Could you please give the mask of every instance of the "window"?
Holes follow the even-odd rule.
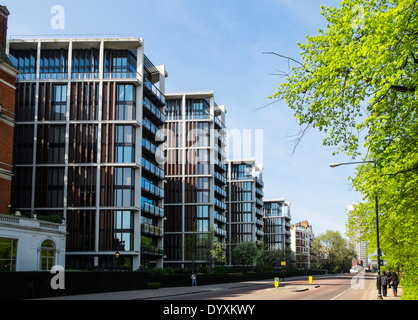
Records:
[[[132,85],[117,85],[117,93],[116,112],[115,116],[117,120],[130,120],[134,119],[135,108],[136,94],[136,88]]]
[[[190,232],[209,232],[209,206],[185,206],[185,231]]]
[[[131,126],[116,126],[115,150],[115,162],[120,163],[130,163],[134,162],[134,155],[135,157],[134,148],[134,128]]]
[[[40,207],[49,207],[47,208],[61,207],[63,206],[64,192],[64,168],[48,167],[37,167],[36,170],[36,182],[35,186],[36,190],[35,197],[35,206]]]
[[[38,143],[37,162],[45,164],[48,163],[55,164],[64,163],[65,141],[65,136],[66,130],[65,126],[44,125],[40,124],[38,127]]]
[[[115,211],[114,214],[114,236],[113,240],[114,250],[127,251],[131,251],[132,246],[133,234],[132,236],[133,230],[133,215],[131,211]]]
[[[68,50],[42,50],[41,54],[40,67],[40,73],[68,73]]]
[[[0,238],[0,272],[3,271],[13,272],[16,271],[16,267],[17,245],[17,239]]]
[[[55,256],[56,250],[54,242],[51,240],[46,240],[42,243],[41,248],[41,264],[40,269],[43,270],[50,270],[55,264]]]
[[[134,172],[132,168],[115,168],[115,206],[122,207],[128,207],[133,205],[134,195]]]
[[[54,85],[53,88],[52,105],[50,111],[50,120],[65,120],[66,118],[66,111],[67,89],[67,85]]]
[[[133,52],[125,50],[105,50],[105,72],[115,72],[119,73],[124,72],[136,72],[136,59]]]

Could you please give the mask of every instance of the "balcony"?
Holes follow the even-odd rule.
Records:
[[[216,234],[222,236],[224,236],[224,238],[227,234],[226,230],[224,230],[220,228],[216,228],[215,231]]]
[[[154,101],[153,102],[162,105],[160,106],[164,106],[166,103],[166,99],[164,95],[156,86],[152,84],[150,80],[146,78],[144,82],[144,88],[149,94],[150,99]]]
[[[141,230],[142,234],[145,234],[153,236],[162,237],[163,237],[164,233],[164,229],[160,227],[154,226],[146,223],[142,223],[144,224],[141,224]]]
[[[140,74],[139,74],[136,72],[104,72],[103,77],[104,80],[121,80],[137,82],[141,83],[142,82],[142,78],[140,78]]]
[[[221,223],[225,223],[227,222],[227,218],[224,216],[216,212],[215,211],[214,218],[215,220],[221,222]]]
[[[226,198],[227,194],[227,192],[223,189],[220,187],[216,185],[215,185],[214,189],[215,193],[216,193],[221,196],[221,197]]]
[[[261,197],[264,197],[264,193],[261,189],[260,190],[257,186],[255,190],[257,195]]]
[[[39,75],[39,79],[42,80],[67,80],[68,78],[68,73],[66,72],[64,73],[40,73]]]
[[[99,79],[99,73],[97,72],[75,72],[71,74],[71,79],[74,80],[88,80]]]
[[[154,156],[157,161],[157,162],[164,161],[165,157],[165,155],[164,151],[163,151],[155,145],[146,139],[144,137],[142,140],[142,145],[143,149],[147,151],[149,153]]]
[[[36,80],[36,73],[21,73],[17,75],[17,81],[32,81]]]
[[[152,184],[148,181],[143,179],[141,184],[142,190],[143,190],[147,192],[151,195],[156,197],[157,198],[163,199],[164,197],[164,190],[153,184]]]
[[[162,142],[164,142],[166,138],[166,136],[163,131],[162,131],[157,127],[149,120],[146,118],[144,118],[143,121],[143,127],[147,129],[155,141]]]
[[[260,178],[256,177],[255,179],[256,183],[257,184],[262,187],[264,187],[264,183]]]
[[[166,121],[166,115],[163,114],[148,98],[144,97],[143,102],[143,106],[145,107],[144,111],[146,111],[148,115],[152,118],[153,122],[155,122],[159,124],[164,124]]]
[[[153,176],[155,176],[161,179],[163,179],[165,178],[165,174],[164,170],[161,169],[147,160],[143,158],[142,157],[141,164],[142,168],[147,172]]]
[[[164,209],[163,209],[148,202],[142,202],[141,205],[141,210],[144,212],[148,213],[157,217],[162,218],[164,217]]]
[[[261,207],[263,207],[264,203],[263,205],[263,201],[257,198],[255,199],[256,205],[257,205]]]
[[[226,204],[215,198],[214,201],[215,206],[222,210],[226,210],[227,207]]]
[[[226,184],[226,178],[224,176],[217,172],[215,172],[214,175],[215,179],[222,183],[222,184]]]
[[[215,127],[218,127],[218,129],[225,130],[226,128],[226,127],[219,118],[215,117],[214,118]]]
[[[141,254],[147,255],[158,256],[164,256],[164,250],[162,247],[152,246],[141,245]]]
[[[4,215],[0,214],[0,225],[6,225],[18,228],[23,230],[26,229],[30,229],[42,231],[57,232],[57,233],[66,234],[66,224],[60,224],[38,220],[21,217],[8,215]]]

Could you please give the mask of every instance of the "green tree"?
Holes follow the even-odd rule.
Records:
[[[323,145],[336,147],[338,152],[343,152],[353,158],[363,155],[363,160],[376,160],[376,168],[369,163],[357,167],[355,176],[352,180],[355,187],[364,194],[364,199],[349,216],[348,224],[353,232],[360,232],[374,250],[376,246],[376,229],[374,207],[376,195],[379,200],[380,245],[389,264],[404,268],[403,299],[418,299],[418,250],[416,245],[418,238],[418,203],[416,195],[418,190],[418,112],[417,104],[418,92],[418,0],[343,0],[338,8],[322,7],[322,14],[327,21],[327,28],[315,36],[306,36],[306,44],[299,44],[302,61],[291,59],[295,64],[287,75],[286,81],[280,85],[272,98],[283,99],[294,112],[301,126],[301,137],[309,128],[316,128],[326,134]]]
[[[351,266],[351,262],[356,256],[352,247],[348,243],[346,239],[344,239],[338,231],[331,231],[329,230],[324,233],[317,236],[314,240],[312,247],[312,251],[315,262],[317,266],[326,267],[331,270],[338,268],[348,270]]]
[[[258,255],[260,251],[260,250],[255,242],[241,242],[236,245],[232,252],[232,254],[233,264],[237,266],[241,266],[244,272],[248,270],[248,267],[254,266]]]

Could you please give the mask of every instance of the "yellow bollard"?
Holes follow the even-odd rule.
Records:
[[[274,281],[275,283],[275,287],[278,288],[279,286],[279,278],[276,277]]]
[[[309,276],[309,284],[312,285],[313,281],[313,277],[311,276]]]

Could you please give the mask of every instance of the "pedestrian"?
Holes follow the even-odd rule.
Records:
[[[392,275],[390,269],[388,269],[387,272],[388,286],[390,289],[391,287],[391,279]]]
[[[197,286],[196,279],[196,275],[193,273],[191,277],[192,281],[192,286],[194,286],[192,287]]]
[[[397,294],[397,288],[399,284],[400,280],[399,282],[399,278],[396,273],[397,272],[392,272],[391,280],[391,284],[393,292],[393,294],[396,298]]]
[[[387,275],[385,271],[383,271],[381,278],[381,284],[383,297],[386,297],[387,295],[387,288],[388,280]]]

